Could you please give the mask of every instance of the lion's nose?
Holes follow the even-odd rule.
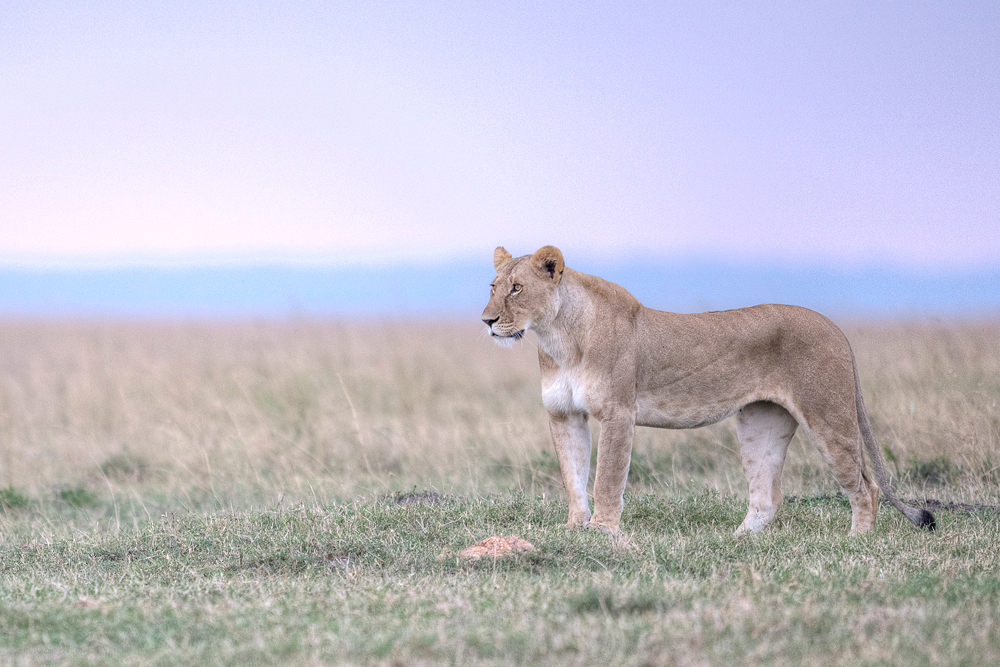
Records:
[[[495,317],[497,318],[483,318],[482,321],[489,327],[499,319],[499,317]]]

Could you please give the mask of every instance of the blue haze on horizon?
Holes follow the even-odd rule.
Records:
[[[349,318],[361,315],[383,317],[445,317],[476,322],[488,296],[488,285],[494,276],[488,257],[478,262],[466,260],[435,264],[339,267],[272,265],[160,267],[112,267],[100,269],[0,269],[0,317],[204,319],[231,318]],[[738,266],[708,262],[665,263],[639,259],[631,262],[589,262],[576,268],[618,282],[651,308],[680,312],[728,309],[763,303],[790,303],[812,308],[832,317],[878,319],[938,317],[968,319],[1000,317],[1000,270],[924,271],[879,267],[862,268],[746,265]]]

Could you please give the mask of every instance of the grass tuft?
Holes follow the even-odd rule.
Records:
[[[629,614],[639,614],[655,611],[662,611],[664,607],[664,601],[662,591],[649,588],[645,588],[641,591],[633,591],[623,592],[611,587],[598,587],[590,586],[582,593],[569,597],[568,602],[571,609],[578,613],[599,612],[612,615]]]
[[[86,489],[82,488],[60,489],[57,495],[60,500],[73,507],[81,508],[84,507],[92,507],[99,504],[99,499],[97,495]]]
[[[12,510],[18,510],[26,508],[30,504],[30,499],[23,493],[12,487],[0,488],[0,508],[5,511]]]
[[[112,480],[122,482],[139,482],[150,481],[152,474],[152,470],[148,461],[141,455],[134,453],[127,449],[123,450],[110,456],[99,466],[103,475]]]
[[[961,473],[948,456],[940,455],[928,460],[923,460],[916,458],[911,458],[907,476],[915,482],[941,486],[948,484],[955,480]]]

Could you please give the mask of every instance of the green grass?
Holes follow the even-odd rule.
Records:
[[[31,533],[5,543],[0,555],[0,661],[25,664],[626,664],[996,664],[1000,659],[1000,549],[1000,518],[993,512],[939,512],[937,533],[920,532],[885,507],[874,532],[860,538],[846,538],[850,512],[837,497],[787,503],[772,528],[760,535],[736,538],[731,534],[746,508],[736,499],[710,492],[682,499],[647,495],[627,498],[623,539],[585,530],[565,531],[565,503],[516,493],[483,498],[400,494],[333,505],[163,516],[128,530],[105,524],[84,532],[76,524],[88,521],[79,509],[38,508],[65,525],[43,540]],[[538,550],[507,559],[463,562],[456,552],[491,534],[515,534],[534,543]]]

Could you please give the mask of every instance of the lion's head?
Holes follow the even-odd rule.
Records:
[[[495,248],[494,263],[497,275],[491,286],[491,296],[482,316],[491,337],[499,344],[508,346],[519,340],[532,325],[547,322],[554,316],[558,306],[556,289],[562,277],[565,266],[561,252],[553,246],[545,246],[530,256],[514,258],[502,247]]]

